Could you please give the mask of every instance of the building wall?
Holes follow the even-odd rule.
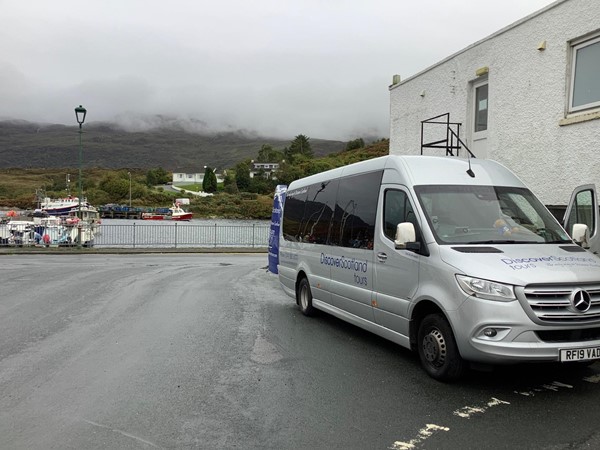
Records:
[[[600,120],[590,120],[565,125],[569,75],[570,41],[600,29],[600,2],[596,0],[562,0],[556,2],[408,79],[390,87],[390,154],[421,154],[421,121],[449,111],[451,122],[462,122],[461,139],[466,140],[472,119],[469,115],[471,96],[470,84],[478,80],[476,69],[489,66],[488,158],[497,160],[515,172],[547,205],[566,205],[574,187],[580,184],[594,183],[600,187]],[[424,154],[445,154],[443,150],[425,149]],[[546,49],[540,52],[537,48],[541,41],[546,41]]]

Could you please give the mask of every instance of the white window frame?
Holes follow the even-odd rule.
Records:
[[[594,35],[579,39],[571,42],[570,47],[570,74],[568,96],[568,102],[567,109],[568,113],[576,113],[585,110],[600,108],[600,101],[593,102],[574,107],[573,105],[573,101],[575,78],[575,73],[578,49],[579,50],[588,46],[600,43],[600,33],[595,33]]]
[[[470,125],[472,132],[472,137],[473,141],[484,139],[488,137],[488,131],[490,126],[489,119],[489,100],[490,96],[489,91],[489,81],[488,77],[484,77],[486,78],[476,80],[472,82],[472,87],[471,114]],[[487,125],[485,130],[480,131],[476,131],[475,126],[478,107],[476,103],[477,101],[477,89],[485,85],[488,85],[487,114]]]

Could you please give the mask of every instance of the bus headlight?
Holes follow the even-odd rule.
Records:
[[[459,285],[464,292],[475,297],[484,299],[509,302],[516,299],[514,292],[513,286],[492,281],[457,274],[456,277]]]

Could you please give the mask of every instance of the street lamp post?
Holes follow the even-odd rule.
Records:
[[[131,172],[128,172],[129,180],[129,208],[131,208],[132,204],[131,197],[133,196],[131,195],[132,189]]]
[[[75,108],[76,119],[79,125],[79,153],[78,164],[79,168],[78,185],[78,216],[81,221],[82,216],[81,209],[82,187],[82,126],[85,120],[86,114],[87,112],[85,108],[80,105]],[[79,228],[78,239],[77,247],[81,247],[81,228]]]

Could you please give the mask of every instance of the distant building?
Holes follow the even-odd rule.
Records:
[[[548,205],[566,205],[574,187],[581,184],[593,183],[600,185],[600,63],[600,2],[596,0],[558,0],[544,8],[498,31],[405,80],[396,75],[390,89],[390,154],[408,154],[443,155],[453,143],[444,125],[426,123],[422,125],[423,121],[448,113],[436,120],[454,123],[451,127],[467,145],[476,157],[494,159],[512,169]],[[449,148],[454,154],[466,155],[465,149]],[[437,149],[421,145],[437,143]]]
[[[275,173],[278,169],[279,171],[280,163],[260,163],[252,162],[252,167],[250,171],[250,177],[253,178],[257,175],[262,174],[262,176],[268,179],[271,178],[276,179]]]
[[[201,184],[203,182],[205,169],[187,168],[189,169],[177,169],[173,171],[173,177],[172,181],[174,185],[191,184],[197,183]],[[218,183],[222,183],[224,179],[222,173],[215,172],[216,177]]]

